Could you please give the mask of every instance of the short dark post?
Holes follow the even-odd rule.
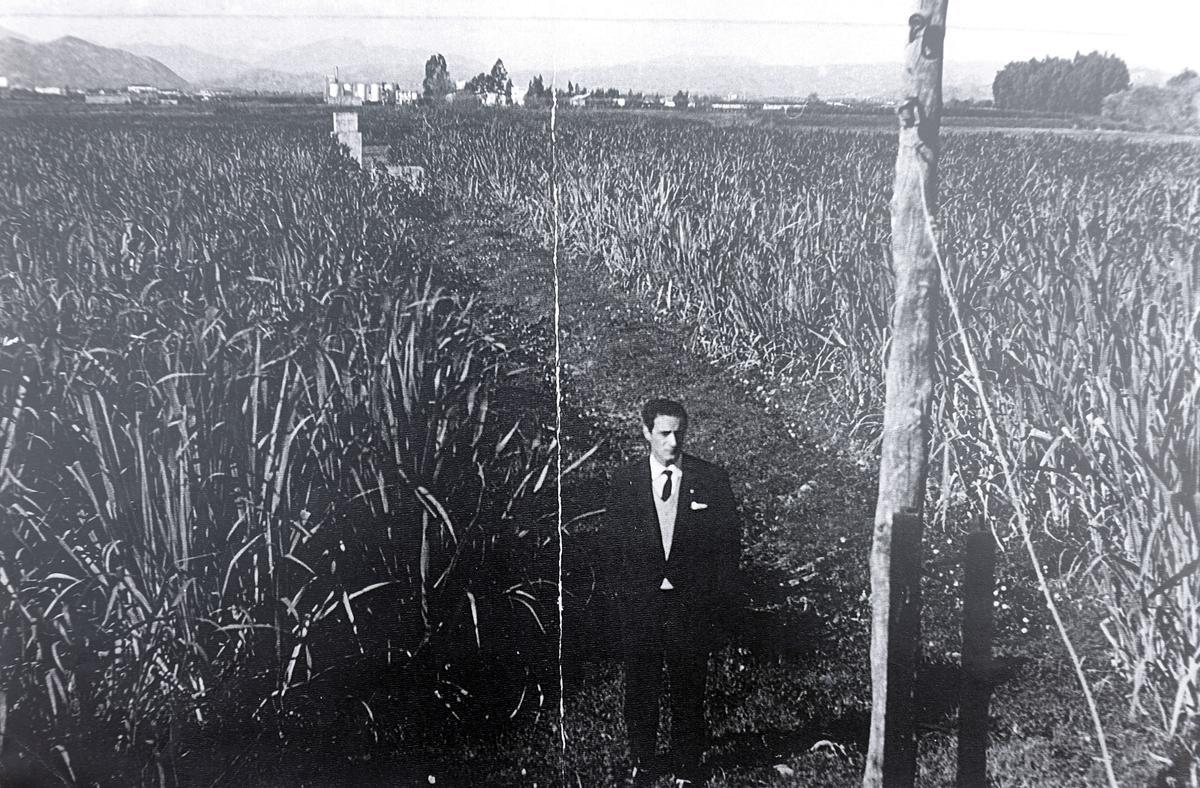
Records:
[[[920,661],[920,532],[923,526],[919,516],[907,511],[896,513],[892,520],[892,614],[888,636],[888,734],[883,746],[883,786],[911,786],[917,779],[917,704],[913,692],[917,682],[917,665]]]
[[[989,531],[970,533],[967,538],[964,568],[964,598],[962,632],[962,670],[960,692],[957,788],[974,788],[987,785],[987,759],[993,614],[993,599],[995,556],[995,540]]]
[[[909,511],[894,514],[893,521],[890,591],[892,615],[889,630],[887,711],[888,731],[884,746],[883,786],[911,786],[915,783],[917,754],[915,685],[921,651],[921,543],[922,523],[920,517]]]

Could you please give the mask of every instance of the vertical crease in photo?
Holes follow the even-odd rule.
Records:
[[[552,72],[552,94],[548,140],[550,148],[550,176],[549,183],[552,206],[552,245],[554,360],[555,416],[556,510],[556,527],[558,538],[557,573],[556,583],[557,593],[556,603],[558,619],[557,665],[560,745],[560,768],[565,782],[566,739],[563,658],[564,619],[563,574],[564,539],[562,485],[562,409],[559,263],[559,206],[557,180],[556,124],[557,110],[557,78],[556,66]]]

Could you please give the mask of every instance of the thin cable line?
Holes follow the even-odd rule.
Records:
[[[897,29],[895,22],[866,22],[845,20],[715,17],[642,16],[588,16],[538,15],[510,16],[495,14],[464,14],[458,15],[436,14],[308,12],[300,13],[238,12],[230,13],[194,12],[154,13],[122,12],[101,13],[95,12],[19,12],[0,14],[7,19],[142,19],[185,20],[208,19],[321,20],[370,21],[392,20],[401,21],[475,21],[527,23],[532,22],[611,23],[713,25],[785,26]],[[956,26],[956,30],[974,32],[1060,34],[1101,36],[1125,38],[1132,34],[1127,31],[1116,31],[1000,26]]]
[[[551,159],[550,182],[553,227],[552,232],[553,302],[555,408],[557,524],[558,537],[557,590],[558,638],[559,727],[561,748],[560,763],[560,775],[565,786],[567,737],[565,727],[565,687],[563,665],[564,621],[563,564],[565,531],[563,521],[562,484],[562,409],[559,265],[559,199],[557,177],[556,123],[557,96],[556,75],[556,56],[552,60],[551,83],[551,104],[549,138]]]

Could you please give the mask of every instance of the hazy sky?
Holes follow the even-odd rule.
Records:
[[[767,64],[808,64],[894,61],[899,58],[911,3],[907,0],[843,0],[835,5],[804,0],[692,0],[683,3],[658,0],[509,0],[503,3],[468,0],[169,0],[5,0],[0,25],[39,40],[71,34],[101,43],[185,43],[216,54],[251,59],[258,53],[331,37],[354,37],[366,43],[470,55],[483,62],[501,56],[511,70],[624,63],[671,55],[743,57]],[[1187,66],[1200,70],[1200,0],[1141,0],[1133,5],[1107,0],[951,0],[948,11],[947,58],[954,61],[1002,61],[1097,50],[1118,54],[1132,67],[1150,67],[1173,73]]]

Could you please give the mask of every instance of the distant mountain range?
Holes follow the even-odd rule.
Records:
[[[101,88],[122,88],[136,83],[165,88],[187,89],[188,83],[164,64],[152,58],[139,56],[123,50],[100,46],[69,35],[43,44],[10,36],[0,39],[0,76],[7,77],[10,85],[31,87],[42,86],[65,86],[88,89]]]
[[[185,45],[134,44],[124,47],[129,51],[155,59],[166,64],[195,87],[208,89],[292,93],[315,93],[322,91],[323,75],[316,72],[298,74],[254,65],[249,62],[217,56]]]
[[[770,66],[745,59],[696,57],[671,59],[598,67],[562,68],[557,79],[564,85],[568,80],[590,86],[672,94],[679,90],[710,94],[754,97],[823,95],[828,96],[891,97],[900,89],[900,63],[881,63],[826,66]],[[186,46],[126,45],[127,50],[160,60],[195,85],[202,87],[310,92],[319,91],[326,75],[336,68],[345,81],[396,81],[406,88],[419,90],[430,51],[386,46],[370,46],[353,39],[323,39],[246,61],[218,57]],[[1001,64],[987,63],[948,63],[944,92],[947,98],[991,98],[991,82]],[[464,80],[491,68],[492,63],[453,54],[446,54],[452,79]],[[510,72],[516,88],[521,89],[539,72],[548,83],[550,72],[516,68]]]
[[[281,50],[250,60],[238,60],[217,56],[183,45],[168,46],[140,43],[124,45],[126,50],[160,60],[196,86],[220,89],[277,91],[310,93],[322,91],[325,78],[335,72],[345,81],[395,81],[406,89],[420,90],[426,62],[432,53],[428,51],[385,46],[368,46],[357,40],[341,38],[317,41]],[[453,79],[468,79],[492,65],[448,53],[447,58]]]
[[[187,45],[129,44],[120,49],[100,46],[72,36],[41,44],[0,27],[0,76],[8,76],[10,84],[67,85],[80,88],[121,87],[130,84],[275,92],[320,93],[326,76],[336,69],[343,81],[395,81],[404,88],[419,90],[430,51],[384,45],[367,45],[354,39],[336,38],[302,44],[245,60],[220,56]],[[898,62],[809,66],[764,65],[748,59],[709,57],[677,57],[608,66],[562,68],[556,76],[561,86],[569,81],[592,88],[614,88],[671,95],[680,89],[699,94],[753,98],[818,96],[892,99],[901,90],[901,67]],[[945,65],[943,93],[946,99],[991,99],[991,84],[1002,63],[950,61]],[[452,79],[464,80],[489,69],[493,61],[446,54]],[[509,72],[519,91],[539,72],[549,84],[550,70],[517,69]],[[1155,71],[1132,69],[1135,84],[1161,84],[1166,76]]]
[[[825,66],[771,66],[745,59],[696,57],[667,59],[600,67],[562,68],[557,79],[563,86],[568,80],[591,87],[615,87],[619,89],[672,94],[681,89],[696,93],[750,97],[805,96],[814,92],[822,96],[893,97],[900,89],[900,63],[880,63]],[[248,90],[319,91],[326,75],[335,69],[344,81],[394,80],[406,88],[419,90],[430,51],[389,46],[370,46],[353,39],[341,38],[308,43],[245,61],[219,57],[186,46],[126,45],[128,50],[160,60],[196,86]],[[991,98],[991,82],[1001,63],[949,63],[946,68],[944,94],[948,98]],[[492,62],[447,53],[452,79],[467,79],[491,67]],[[522,90],[538,72],[548,83],[550,71],[519,68],[510,71],[515,87]]]
[[[137,55],[152,58],[169,66],[171,70],[190,83],[202,87],[210,87],[206,82],[225,80],[251,68],[250,64],[238,60],[217,56],[186,45],[171,45],[137,44],[135,45],[123,45],[121,48]]]
[[[294,73],[310,73],[331,74],[336,65],[341,76],[353,80],[395,81],[405,83],[411,88],[419,88],[423,79],[425,64],[433,52],[428,49],[415,49],[384,45],[367,45],[357,40],[346,38],[319,40],[275,52],[254,60],[254,66]],[[468,79],[480,72],[491,69],[494,59],[487,61],[450,52],[444,52],[451,75],[454,79]]]

